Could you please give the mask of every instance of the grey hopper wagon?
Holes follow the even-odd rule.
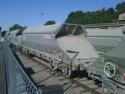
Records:
[[[68,76],[70,76],[71,75],[73,71],[79,70],[84,70],[91,64],[95,62],[99,57],[94,48],[84,36],[84,31],[81,25],[70,25],[64,24],[60,25],[56,24],[54,25],[40,26],[28,28],[25,30],[23,32],[20,39],[21,42],[17,44],[20,44],[23,51],[24,52],[27,54],[33,54],[39,57],[49,61],[52,67],[53,65],[54,69],[60,69]],[[18,35],[17,37],[19,37]]]
[[[119,46],[118,46],[111,51],[104,55],[105,61],[108,63],[107,66],[109,63],[113,65],[111,66],[114,67],[114,71],[115,70],[113,74],[111,75],[112,74],[107,74],[108,72],[107,73],[105,69],[105,73],[108,75],[106,76],[113,77],[113,79],[117,81],[125,84],[125,79],[123,78],[125,74],[125,39],[124,39]],[[106,65],[105,68],[107,67]]]
[[[124,36],[123,31],[122,33],[122,28],[124,27],[110,27],[106,28],[86,28],[86,36],[88,39],[93,45],[99,53],[100,54],[104,54],[101,52],[107,52],[111,50],[118,45],[119,45],[119,44],[122,40]]]
[[[88,73],[90,77],[92,77],[94,79],[101,81],[103,83],[103,87],[107,89],[107,93],[110,94],[125,94],[125,39],[123,39],[121,43],[116,47],[107,53],[103,55],[104,59],[104,61],[102,62],[97,62],[93,64],[90,66],[89,67],[87,70]]]
[[[117,20],[124,21],[125,21],[125,13],[123,13],[119,15],[119,19]]]
[[[21,41],[22,48],[26,53],[27,51],[32,53],[33,54],[40,55],[38,52],[40,51],[52,54],[52,55],[56,55],[58,53],[59,49],[59,48],[55,40],[55,37],[54,37],[57,31],[60,30],[61,26],[62,25],[57,25],[57,24],[55,25],[39,26],[27,28],[28,29],[24,30],[21,36],[21,38],[22,36]]]
[[[95,48],[100,55],[102,55],[107,52],[111,50],[117,46],[121,42],[124,37],[124,32],[123,25],[121,26],[115,26],[111,27],[113,26],[101,27],[86,27],[86,25],[81,25],[82,29],[83,29],[84,35]],[[72,25],[76,26],[78,24],[69,24]]]
[[[98,80],[102,82],[102,86],[108,89],[106,89],[108,94],[125,94],[125,39],[123,34],[122,37],[120,38],[122,38],[121,42],[119,42],[117,46],[116,46],[111,50],[103,55],[102,61],[101,59],[100,61],[95,63],[90,66],[89,67],[87,70],[88,73],[91,78]],[[122,32],[124,32],[125,28],[122,28]]]
[[[112,88],[109,88],[110,87],[110,85],[108,85],[109,87],[105,86],[110,89],[109,90],[110,92],[113,92],[114,94],[125,94],[125,39],[123,39],[123,41],[120,44],[120,45],[113,49],[113,50],[104,55],[104,58],[105,58],[105,62],[106,63],[104,67],[104,72],[105,72],[105,74],[113,82],[111,84],[112,85]]]
[[[10,32],[8,37],[10,38],[8,38],[11,43],[13,43],[13,45],[18,46],[17,40],[17,36],[16,35],[18,31],[19,33],[19,30],[14,30]]]

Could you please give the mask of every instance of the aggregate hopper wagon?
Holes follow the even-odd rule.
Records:
[[[106,93],[107,94],[125,94],[125,38],[123,38],[120,44],[116,47],[110,51],[103,55],[104,60],[101,60],[101,62],[97,62],[93,64],[90,65],[89,68],[86,69],[89,77],[91,77],[93,79],[100,81],[102,83],[102,87],[105,89]]]
[[[86,36],[87,38],[90,42],[90,44],[91,42],[99,54],[101,54],[106,53],[110,51],[114,48],[120,44],[124,37],[123,30],[122,31],[123,27],[111,27],[103,28],[99,27],[101,28],[86,28]]]

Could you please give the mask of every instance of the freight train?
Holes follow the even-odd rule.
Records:
[[[97,80],[101,82],[103,87],[108,89],[105,90],[108,90],[107,93],[112,94],[125,94],[125,76],[124,71],[125,73],[124,66],[124,61],[125,57],[124,53],[125,49],[125,44],[124,40],[125,40],[122,34],[116,36],[116,34],[109,37],[109,35],[107,34],[110,40],[110,37],[114,36],[115,40],[111,39],[111,40],[116,42],[117,44],[118,45],[114,45],[113,44],[114,48],[105,54],[101,58],[98,54],[96,50],[92,45],[90,40],[88,41],[87,31],[85,30],[84,26],[80,25],[64,24],[60,25],[57,24],[53,25],[40,26],[28,28],[23,31],[18,30],[18,32],[12,31],[10,34],[8,39],[10,43],[21,49],[24,53],[30,55],[34,55],[45,60],[47,60],[54,70],[58,69],[60,70],[68,77],[72,76],[76,71],[80,72],[81,71],[86,71],[88,75],[88,77],[94,79],[92,80]],[[118,39],[119,40],[120,37],[120,41],[115,41]],[[120,31],[121,32],[125,30]]]

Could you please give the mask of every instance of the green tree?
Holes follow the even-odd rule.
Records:
[[[2,31],[2,37],[4,37],[7,31]]]
[[[125,13],[125,2],[124,2],[117,4],[115,9],[111,7],[106,9],[104,8],[99,10],[86,12],[80,11],[71,12],[68,16],[65,22],[65,23],[80,24],[89,24],[100,23],[111,22],[115,20],[119,20],[118,19],[119,14],[124,13]]]
[[[0,33],[2,29],[0,25]]]
[[[82,11],[71,12],[68,16],[65,22],[65,23],[80,24],[92,24],[97,23],[112,22],[113,20],[117,20],[118,18],[118,14],[113,8],[109,8],[107,9],[103,8],[103,9],[95,11],[84,12]]]
[[[44,25],[49,25],[56,24],[56,21],[52,20],[47,21]]]
[[[77,12],[72,12],[69,14],[67,20],[66,18],[66,23],[70,23],[79,24],[84,24],[84,21],[85,13],[81,11],[75,11]]]
[[[123,2],[118,4],[117,4],[115,9],[117,10],[118,14],[125,13],[125,2]]]
[[[13,26],[9,28],[9,31],[18,30],[23,30],[27,28],[27,26],[22,26],[18,24],[14,24]]]

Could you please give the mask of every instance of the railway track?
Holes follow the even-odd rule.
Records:
[[[100,87],[95,84],[95,81],[91,80],[90,80],[86,77],[82,77],[68,78],[60,72],[59,72],[52,70],[51,66],[45,61],[36,57],[31,57],[23,54],[19,52],[17,52],[18,57],[19,57],[23,64],[26,69],[27,73],[31,76],[37,85],[44,85],[46,86],[53,85],[57,84],[63,86],[64,92],[64,94],[104,94],[103,90],[104,89]]]

